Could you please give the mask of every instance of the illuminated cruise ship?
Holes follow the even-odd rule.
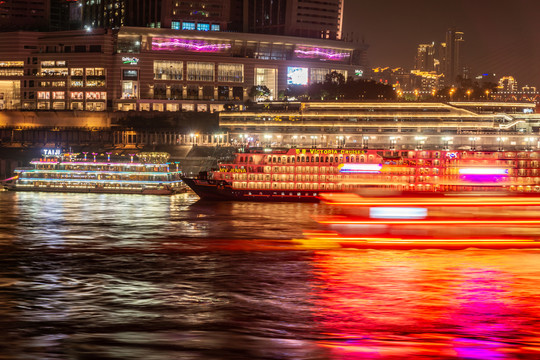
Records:
[[[403,192],[439,193],[502,190],[506,192],[540,193],[540,174],[538,136],[540,117],[534,113],[534,103],[436,103],[318,102],[300,103],[268,103],[243,111],[224,112],[220,114],[220,126],[228,132],[230,142],[244,147],[232,161],[220,164],[219,169],[184,180],[201,198],[276,201],[316,201],[322,192],[357,192],[375,188]]]
[[[180,178],[179,164],[168,162],[169,155],[165,153],[142,153],[138,154],[139,161],[134,161],[135,154],[130,154],[130,158],[121,157],[111,158],[111,153],[100,154],[94,153],[75,154],[71,153],[62,153],[58,150],[45,150],[42,158],[31,160],[32,167],[15,169],[15,178],[9,179],[7,189],[19,191],[79,192],[141,194],[168,195],[187,190]]]

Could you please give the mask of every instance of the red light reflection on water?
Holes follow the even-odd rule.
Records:
[[[439,251],[431,256],[423,252],[420,257],[413,252],[393,251],[343,251],[329,250],[316,252],[314,256],[314,278],[312,294],[315,304],[314,317],[326,339],[318,344],[329,349],[333,359],[412,358],[433,358],[504,359],[511,358],[523,350],[524,345],[516,346],[518,342],[526,342],[529,346],[526,353],[540,356],[540,351],[531,344],[538,343],[538,337],[523,339],[523,310],[519,298],[513,296],[513,277],[498,268],[489,257],[478,256],[469,262],[470,257],[462,256],[457,264],[446,264],[447,254]]]

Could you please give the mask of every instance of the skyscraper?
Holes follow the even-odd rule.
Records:
[[[433,43],[431,44],[422,44],[418,45],[417,53],[415,61],[415,69],[417,70],[431,72],[429,71],[434,71],[435,65],[435,60],[434,56],[435,52],[435,44]]]
[[[276,34],[294,36],[329,39],[341,39],[343,9],[343,0],[327,0],[323,1],[311,0],[244,0],[244,32]]]
[[[457,85],[457,76],[462,76],[461,51],[461,44],[464,40],[463,36],[464,33],[453,28],[446,31],[446,57],[445,61],[444,68],[445,81],[447,85]]]
[[[5,0],[0,2],[0,30],[4,31],[21,30],[47,30],[49,21],[50,0]]]
[[[112,28],[124,26],[161,27],[161,22],[165,11],[170,8],[171,0],[100,0],[102,1],[83,2],[83,25],[86,27],[93,27]]]

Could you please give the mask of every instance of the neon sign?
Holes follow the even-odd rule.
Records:
[[[297,46],[294,51],[295,56],[298,58],[307,58],[327,60],[336,61],[341,61],[350,57],[350,52],[345,50],[341,50],[326,48],[322,48],[306,46]]]
[[[42,152],[43,156],[60,156],[61,154],[61,150],[59,149],[42,149]]]
[[[344,163],[346,164],[341,164],[338,166],[339,172],[344,173],[380,173],[382,168],[382,164],[362,164],[348,163]]]
[[[152,50],[166,50],[171,51],[180,50],[196,52],[219,52],[227,50],[231,48],[231,43],[219,43],[203,40],[188,39],[170,38],[152,38]]]
[[[122,57],[122,60],[123,64],[137,65],[139,62],[139,58],[133,57]]]

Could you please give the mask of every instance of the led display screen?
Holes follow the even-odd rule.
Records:
[[[288,67],[287,72],[287,84],[292,85],[307,85],[308,83],[308,68],[300,67]]]

